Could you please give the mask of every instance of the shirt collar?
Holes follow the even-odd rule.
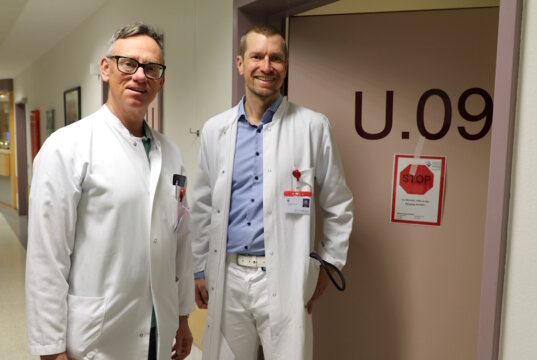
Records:
[[[145,120],[143,123],[143,130],[144,134],[142,136],[142,140],[146,140],[146,138],[149,142],[150,143],[153,141],[153,137],[152,132],[149,126]]]
[[[270,123],[271,122],[274,115],[281,103],[283,99],[283,95],[280,95],[276,101],[264,112],[262,120],[262,124]],[[244,108],[244,104],[246,100],[245,96],[244,95],[239,103],[238,113],[238,117],[239,121],[247,121],[247,119]]]

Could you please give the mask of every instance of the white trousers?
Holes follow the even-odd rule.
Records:
[[[266,272],[260,268],[243,267],[228,258],[226,268],[225,285],[224,308],[222,319],[221,332],[227,343],[233,352],[236,360],[256,360],[258,355],[258,349],[260,342],[263,347],[265,359],[271,359],[271,337],[269,323],[268,296]]]

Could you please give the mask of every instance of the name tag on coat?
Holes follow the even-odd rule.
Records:
[[[312,191],[300,191],[288,190],[284,192],[284,207],[285,213],[291,214],[310,215]]]

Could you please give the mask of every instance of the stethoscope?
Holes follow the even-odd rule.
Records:
[[[340,291],[344,291],[346,287],[346,285],[344,277],[342,273],[337,267],[330,263],[322,259],[319,254],[318,254],[314,252],[310,252],[310,257],[316,260],[320,263],[322,270],[324,270],[335,287]],[[340,280],[341,284],[340,284],[335,280],[330,271],[329,268],[334,269],[338,275],[338,276]]]

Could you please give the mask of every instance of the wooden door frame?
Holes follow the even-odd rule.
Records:
[[[523,0],[501,0],[500,5],[494,95],[494,112],[493,116],[489,173],[482,274],[478,342],[478,360],[498,359],[499,351],[504,278],[508,224],[514,130],[517,95],[521,29],[522,9]]]
[[[15,108],[16,146],[16,156],[17,180],[18,216],[26,216],[28,213],[28,167],[26,129],[26,100],[15,102]]]

